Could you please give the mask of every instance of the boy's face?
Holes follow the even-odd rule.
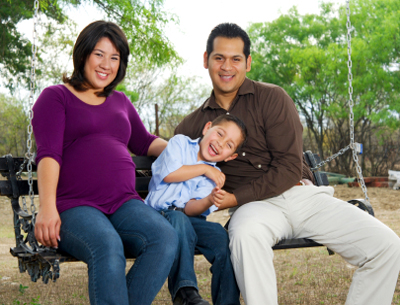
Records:
[[[203,130],[203,137],[200,142],[200,147],[198,155],[198,160],[210,162],[217,162],[233,160],[237,157],[236,148],[241,144],[242,140],[242,134],[240,128],[233,122],[222,122],[217,125],[213,126],[211,122],[208,122],[205,126]]]

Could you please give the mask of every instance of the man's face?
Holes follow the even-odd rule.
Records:
[[[247,62],[243,52],[244,44],[243,40],[240,38],[232,38],[218,37],[214,39],[213,50],[209,55],[205,51],[204,58],[204,67],[209,70],[210,77],[212,81],[215,94],[217,96],[222,94],[227,96],[231,95],[235,95],[245,79],[246,73],[250,71],[251,67],[251,56],[247,57]]]

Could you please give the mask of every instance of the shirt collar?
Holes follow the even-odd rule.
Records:
[[[252,81],[246,77],[243,83],[239,89],[238,92],[237,96],[240,96],[248,94],[254,94],[255,89]],[[204,104],[202,108],[204,111],[206,108],[217,109],[221,109],[221,108],[217,103],[215,100],[214,90],[213,90],[210,97],[208,99]],[[237,102],[238,98],[235,98],[233,103]]]

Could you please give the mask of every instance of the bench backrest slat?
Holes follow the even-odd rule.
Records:
[[[151,165],[155,158],[144,156],[134,156],[132,158],[136,166],[136,170],[151,170]],[[142,196],[147,195],[148,184],[149,184],[151,177],[147,176],[143,177],[137,174],[136,181],[136,189],[138,193]],[[13,196],[11,181],[7,180],[0,180],[0,196]],[[20,181],[16,181],[19,189],[19,195],[25,195],[25,196],[29,194],[29,186],[27,180]],[[9,169],[5,158],[1,157],[0,160],[0,173],[8,173]],[[14,158],[14,168],[17,172],[23,162],[23,158]],[[38,194],[37,180],[33,180],[33,190],[36,195]],[[36,172],[36,166],[33,166],[33,171]]]
[[[152,163],[156,158],[144,156],[133,156],[132,159],[136,166],[136,168],[139,172],[136,178],[136,189],[142,197],[146,196],[149,182],[151,178],[149,174],[144,173],[142,176],[139,171],[150,171]],[[11,182],[8,180],[0,180],[0,196],[13,196],[12,191]],[[306,155],[306,159],[311,166],[315,166],[320,161],[319,156],[308,151],[304,154]],[[314,174],[318,185],[328,185],[329,183],[326,175],[321,173],[317,171]],[[27,181],[23,180],[24,181],[18,181],[19,193],[21,195],[29,195],[29,187]],[[7,173],[9,170],[6,160],[6,158],[2,157],[0,159],[0,173]],[[23,158],[14,158],[14,170],[17,172],[24,160]],[[33,182],[33,189],[35,194],[38,194],[37,183],[36,179]],[[36,172],[36,167],[37,166],[33,165],[33,171]]]

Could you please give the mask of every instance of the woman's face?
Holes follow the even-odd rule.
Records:
[[[111,83],[115,79],[118,72],[119,67],[120,63],[120,54],[119,52],[108,38],[102,37],[97,43],[91,54],[89,56],[85,64],[84,69],[84,75],[87,83],[90,87],[96,91],[101,91]]]

